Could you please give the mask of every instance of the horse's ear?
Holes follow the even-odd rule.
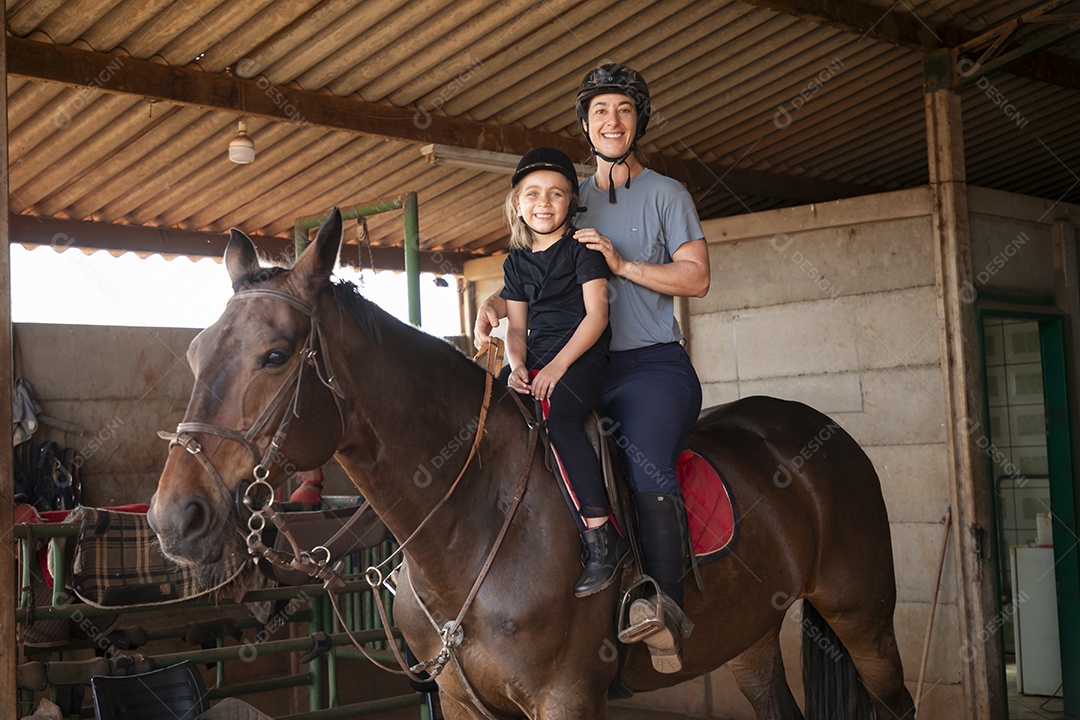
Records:
[[[292,273],[304,289],[313,295],[321,285],[328,281],[336,265],[342,239],[342,218],[339,209],[335,206],[328,215],[327,219],[321,226],[314,242],[305,249],[295,264]]]
[[[260,267],[254,245],[248,236],[234,227],[230,232],[230,240],[225,251],[224,258],[226,267],[234,288],[239,281],[257,271]]]

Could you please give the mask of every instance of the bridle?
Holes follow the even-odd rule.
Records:
[[[274,489],[268,481],[273,463],[287,465],[281,453],[293,419],[298,416],[299,403],[305,368],[310,366],[321,383],[330,390],[337,406],[342,429],[346,427],[344,396],[333,375],[325,337],[314,306],[287,292],[264,287],[237,291],[228,301],[264,298],[282,300],[307,315],[310,320],[309,333],[296,362],[262,412],[247,430],[242,432],[204,422],[190,421],[178,423],[176,433],[158,432],[159,437],[168,440],[170,449],[179,446],[194,456],[225,497],[239,517],[243,516],[245,508],[250,512],[247,541],[249,550],[257,543],[261,544],[261,536],[266,523],[265,511],[273,499]],[[252,471],[253,482],[236,495],[235,501],[220,473],[202,450],[202,446],[191,433],[206,433],[239,443],[249,452],[254,463]],[[272,418],[280,412],[284,404],[285,409],[277,428],[264,450],[260,453],[255,440]],[[322,369],[316,359],[320,352],[323,356]]]
[[[396,672],[374,659],[347,629],[331,587],[344,584],[338,566],[331,567],[330,546],[359,518],[366,507],[366,501],[330,540],[309,552],[302,550],[287,528],[280,513],[273,511],[274,488],[268,483],[272,463],[282,463],[281,450],[298,407],[305,365],[313,367],[317,377],[332,393],[345,429],[344,393],[339,388],[332,373],[327,347],[315,308],[292,294],[277,290],[257,288],[237,292],[228,300],[268,298],[285,301],[310,317],[310,331],[297,361],[255,422],[244,432],[196,421],[180,422],[175,433],[159,432],[159,436],[170,441],[170,449],[180,446],[193,455],[229,501],[233,499],[221,476],[191,433],[207,433],[243,444],[253,458],[252,483],[237,496],[233,511],[243,514],[242,505],[252,512],[248,520],[247,548],[250,555],[323,579],[334,609],[354,646],[378,667],[422,680],[416,673],[426,671],[434,678],[448,663],[455,667],[461,684],[476,710],[487,720],[496,719],[477,696],[460,665],[457,649],[464,637],[462,622],[490,569],[525,493],[540,430],[546,423],[534,420],[515,393],[508,391],[530,429],[525,460],[514,495],[497,536],[455,619],[440,625],[413,589],[413,597],[443,643],[437,657],[410,667],[402,655],[391,632],[391,622],[377,592],[375,604],[387,636],[387,642],[402,670]],[[502,342],[494,338],[477,358],[486,357],[485,389],[474,440],[464,465],[441,499],[391,555],[365,572],[365,578],[374,591],[385,579],[382,569],[394,556],[399,554],[449,499],[479,452],[492,395],[493,381],[502,357]],[[269,517],[292,545],[292,558],[264,545],[261,538]],[[260,454],[254,439],[287,401],[286,411],[265,450]],[[320,370],[317,357],[321,351],[326,375]]]

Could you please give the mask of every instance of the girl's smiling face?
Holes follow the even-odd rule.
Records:
[[[530,173],[520,181],[516,202],[519,211],[525,222],[534,233],[540,235],[563,234],[567,228],[566,222],[570,204],[571,194],[568,179],[558,172],[551,170],[538,170]]]
[[[636,138],[637,114],[636,105],[629,96],[617,93],[600,94],[590,100],[587,127],[590,139],[593,145],[601,154],[614,158],[620,157],[628,151]]]

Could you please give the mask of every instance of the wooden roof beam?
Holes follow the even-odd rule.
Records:
[[[907,6],[901,3],[903,10],[894,5],[887,9],[859,0],[741,0],[747,4],[845,31],[863,37],[867,37],[923,52],[954,48],[978,37],[975,33],[945,24],[931,25],[907,10]],[[1009,66],[1005,71],[1015,75],[1075,90],[1080,90],[1080,63],[1070,58],[1043,51]]]
[[[572,157],[582,157],[586,151],[582,141],[543,131],[430,114],[426,112],[332,95],[272,85],[263,77],[246,78],[231,74],[215,74],[191,68],[164,65],[118,54],[108,54],[12,37],[8,39],[8,71],[12,75],[116,94],[135,95],[176,104],[267,118],[278,121],[427,144],[432,143],[521,155],[539,145],[557,147]],[[716,163],[688,160],[652,153],[654,167],[687,185],[693,193],[728,191],[807,203],[871,193],[879,188],[738,169]]]

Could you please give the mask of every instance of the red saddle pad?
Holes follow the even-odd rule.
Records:
[[[696,556],[701,560],[717,558],[733,544],[736,534],[736,512],[733,499],[725,482],[711,462],[690,449],[685,449],[677,460],[677,473],[687,511],[689,529]]]

